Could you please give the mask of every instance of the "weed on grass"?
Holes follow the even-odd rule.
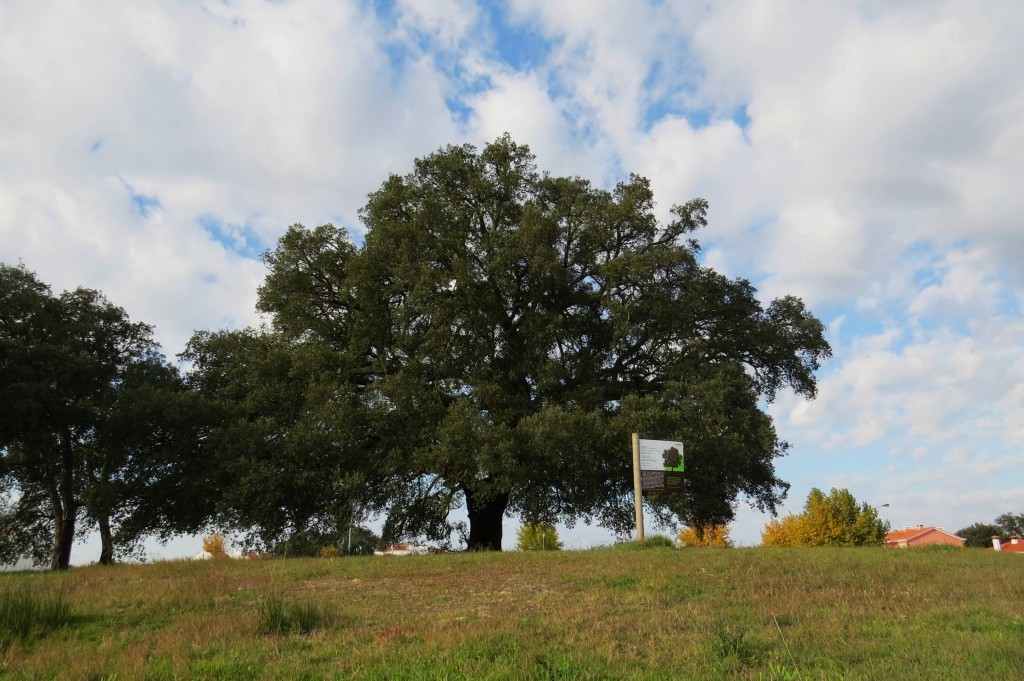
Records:
[[[713,652],[718,659],[723,660],[734,658],[746,666],[755,661],[757,650],[749,637],[750,627],[743,621],[731,621],[721,618],[715,618],[710,624],[707,631],[707,637]]]
[[[294,634],[307,635],[330,624],[331,618],[328,612],[316,604],[309,601],[286,601],[282,596],[275,594],[270,594],[260,603],[258,629],[259,633],[266,635],[281,635]]]
[[[31,590],[5,590],[0,593],[0,648],[5,648],[15,640],[23,642],[40,638],[51,631],[67,625],[72,619],[71,606],[65,595],[61,592],[41,594]]]

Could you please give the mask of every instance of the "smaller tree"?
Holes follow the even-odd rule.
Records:
[[[956,535],[965,539],[965,546],[969,548],[988,548],[992,546],[992,537],[998,535],[1002,539],[1007,539],[1009,535],[1003,531],[1003,528],[998,525],[982,523],[975,523],[957,531]]]
[[[881,544],[889,530],[889,524],[878,516],[876,509],[866,503],[859,503],[848,490],[832,488],[827,496],[819,488],[813,488],[808,495],[803,513],[782,519],[769,522],[762,533],[763,546],[865,546]]]
[[[1015,514],[1013,513],[1004,513],[995,519],[995,523],[1001,530],[1001,534],[1008,536],[1014,535],[1020,538],[1024,538],[1024,513]]]
[[[735,545],[729,537],[729,529],[727,525],[707,525],[694,527],[684,526],[677,535],[680,544],[684,546],[722,548],[731,548]]]
[[[372,554],[373,552],[381,542],[381,538],[371,530],[362,526],[353,526],[350,532],[342,530],[339,534],[339,546],[343,555],[361,555]]]
[[[797,547],[802,545],[804,533],[803,526],[803,514],[798,514],[773,519],[767,523],[761,534],[763,547],[772,548],[788,548]]]
[[[526,521],[518,532],[518,549],[522,551],[553,550],[559,550],[563,548],[563,544],[558,538],[557,530],[552,524],[539,521]]]
[[[354,525],[350,528],[334,528],[322,531],[315,528],[292,534],[272,546],[272,555],[284,557],[307,557],[324,556],[325,549],[334,549],[334,555],[371,555],[381,542],[380,538],[370,530],[361,526]]]
[[[203,549],[205,552],[215,556],[219,554],[224,554],[226,546],[226,539],[221,533],[213,533],[203,539]]]

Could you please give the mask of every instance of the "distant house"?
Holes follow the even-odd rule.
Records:
[[[204,550],[193,556],[192,560],[228,559],[238,559],[243,557],[243,554],[238,549],[234,549],[229,552],[230,553],[222,551],[209,552]]]
[[[1002,552],[1016,553],[1024,555],[1024,542],[1018,536],[1014,535],[1009,538],[1009,543],[1003,544],[999,536],[995,534],[992,538],[993,548],[995,551]]]
[[[436,552],[429,547],[423,545],[409,544],[397,544],[386,547],[383,551],[378,550],[374,551],[375,555],[392,555],[396,556],[413,555],[424,555]]]
[[[947,532],[940,528],[920,525],[914,527],[907,527],[887,534],[884,541],[885,545],[894,548],[905,548],[934,545],[964,546],[966,539]]]

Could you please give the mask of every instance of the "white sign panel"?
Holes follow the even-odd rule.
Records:
[[[682,471],[683,465],[683,455],[684,447],[682,442],[640,439],[640,470],[675,471]]]
[[[683,479],[684,463],[683,456],[684,448],[682,442],[672,441],[639,439],[640,457],[640,473],[642,489],[646,491],[683,492]]]

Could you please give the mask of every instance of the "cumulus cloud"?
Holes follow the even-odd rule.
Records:
[[[1010,486],[992,481],[1024,474],[1016,460],[1024,435],[1024,372],[1021,309],[1024,195],[1017,186],[1024,170],[1024,59],[1024,10],[1015,2],[988,2],[983,11],[963,3],[850,1],[823,3],[752,0],[717,4],[511,1],[505,10],[474,2],[363,4],[322,0],[101,4],[16,0],[0,6],[0,261],[23,261],[57,289],[85,285],[101,289],[135,318],[155,324],[168,352],[178,352],[193,329],[257,323],[252,304],[264,271],[256,258],[289,224],[333,222],[359,232],[358,209],[389,172],[408,172],[414,158],[448,143],[485,143],[506,131],[535,150],[542,168],[609,186],[632,170],[650,177],[662,217],[671,205],[701,195],[712,203],[704,259],[727,274],[751,278],[765,296],[800,294],[829,324],[836,357],[821,373],[820,398],[809,404],[784,395],[770,408],[793,451],[778,467],[800,504],[810,485],[856,484],[870,500],[890,502],[893,522],[929,522],[963,512],[965,525],[1014,508]],[[744,516],[744,541],[756,541],[755,516]],[[903,519],[901,506],[921,514]]]
[[[102,289],[135,317],[154,323],[169,353],[179,351],[192,329],[256,323],[253,304],[263,268],[253,259],[289,224],[335,221],[358,231],[357,209],[388,172],[410,168],[412,158],[455,138],[455,129],[444,100],[445,79],[425,57],[412,53],[399,64],[387,48],[392,28],[344,3],[218,3],[168,5],[153,2],[89,8],[75,3],[16,3],[6,6],[0,45],[0,87],[6,94],[0,107],[0,229],[4,261],[21,260],[58,288],[86,285]]]

